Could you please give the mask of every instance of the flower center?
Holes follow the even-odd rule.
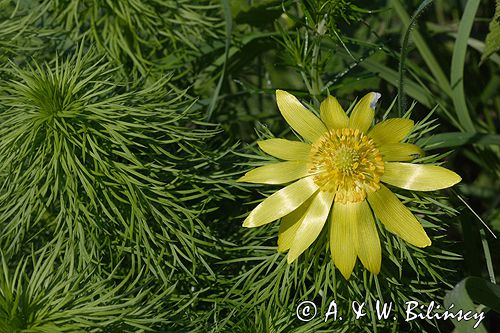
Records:
[[[315,183],[320,187],[322,191],[335,191],[335,201],[343,203],[348,203],[359,202],[365,199],[367,192],[373,192],[378,190],[380,179],[384,172],[384,163],[381,155],[379,151],[375,146],[373,140],[357,129],[345,128],[340,129],[331,130],[320,138],[312,145],[311,154],[312,165],[310,171],[314,176]]]

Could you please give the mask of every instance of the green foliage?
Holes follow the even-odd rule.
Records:
[[[162,268],[165,264],[172,267],[180,266],[190,272],[185,262],[195,262],[198,251],[194,243],[205,233],[196,216],[196,207],[203,207],[211,199],[197,184],[198,175],[189,176],[194,166],[182,167],[186,160],[202,160],[197,156],[196,145],[215,134],[214,130],[206,127],[198,129],[195,123],[198,116],[192,109],[193,100],[183,92],[168,86],[168,78],[140,87],[126,88],[108,80],[114,70],[105,62],[96,58],[92,51],[80,48],[72,58],[45,65],[34,64],[25,69],[13,65],[9,72],[14,79],[3,83],[0,104],[2,108],[0,133],[2,137],[0,162],[3,182],[0,210],[1,222],[4,227],[0,243],[6,253],[18,253],[34,236],[40,241],[57,235],[75,243],[79,249],[78,261],[81,266],[99,259],[102,248],[115,252],[132,254],[152,263],[157,274],[166,280]]]
[[[433,1],[432,0],[428,0],[422,2],[413,15],[408,23],[408,27],[405,33],[402,45],[402,50],[399,63],[399,76],[398,99],[398,115],[401,116],[406,110],[406,95],[404,89],[404,83],[406,68],[406,61],[408,49],[408,45],[410,33],[414,27],[416,23],[418,18],[423,12]]]
[[[446,306],[453,304],[465,310],[474,311],[475,307],[474,303],[478,303],[481,304],[480,309],[484,311],[483,305],[487,306],[495,311],[500,312],[500,287],[493,283],[488,282],[478,277],[469,277],[459,282],[446,296],[445,301]],[[461,322],[457,320],[453,320],[454,324],[457,328],[459,333],[472,332],[487,332],[484,324],[480,324],[475,327],[475,323]]]
[[[481,62],[483,62],[494,53],[500,50],[500,1],[497,0],[495,13],[489,25],[489,32],[486,38],[485,44],[485,48],[481,57]]]
[[[9,58],[23,59],[27,53],[40,47],[38,36],[44,32],[33,28],[34,23],[40,18],[45,9],[46,5],[21,6],[20,2],[16,3],[8,0],[0,0],[0,63],[5,64]]]
[[[99,277],[90,266],[80,271],[74,269],[71,259],[63,248],[62,242],[44,247],[40,252],[24,258],[19,261],[14,271],[9,272],[5,258],[2,256],[3,273],[0,278],[0,333],[25,332],[103,332],[129,332],[146,331],[166,321],[167,311],[161,306],[165,301],[167,295],[172,292],[173,287],[163,290],[156,290],[151,280],[141,280],[144,272],[131,270],[125,277],[112,272],[109,276]],[[31,275],[26,275],[25,271],[30,271]],[[151,299],[152,294],[157,294]]]
[[[48,2],[47,19],[52,26],[61,28],[68,33],[74,42],[86,37],[104,54],[116,63],[128,70],[137,70],[142,74],[146,74],[157,66],[156,70],[174,70],[184,67],[185,62],[195,60],[199,55],[199,49],[207,43],[205,39],[217,39],[217,30],[221,28],[221,23],[217,17],[219,6],[217,2],[208,0],[195,3],[186,0],[178,1],[163,0],[159,1],[128,0],[124,1],[99,1],[57,0]]]
[[[215,1],[0,0],[0,313],[0,332],[332,332],[451,332],[452,322],[418,320],[404,322],[404,304],[408,300],[443,302],[446,292],[467,276],[476,275],[496,281],[499,242],[483,229],[500,230],[500,156],[498,126],[498,58],[491,51],[495,41],[493,29],[487,27],[496,1],[470,1],[462,8],[455,3],[436,1],[411,18],[423,1],[358,2],[341,0],[318,1]],[[383,250],[382,272],[375,277],[358,265],[348,282],[336,270],[330,258],[326,232],[291,266],[276,249],[278,222],[254,230],[240,227],[245,215],[276,187],[235,183],[245,170],[271,160],[254,144],[257,139],[276,137],[296,138],[277,111],[274,90],[287,89],[316,111],[325,95],[334,94],[345,108],[366,91],[380,91],[382,97],[377,119],[411,114],[417,125],[407,140],[419,144],[427,153],[416,162],[443,164],[460,174],[464,181],[452,191],[411,193],[394,189],[398,197],[409,207],[429,233],[434,245],[423,250],[411,246],[389,233],[377,222]],[[322,315],[335,299],[345,320],[325,322],[321,316],[307,323],[296,319],[296,306],[303,300],[313,301]],[[378,320],[373,311],[356,321],[349,302],[364,302],[372,311],[377,300],[393,302],[396,320]],[[494,319],[489,311],[483,329],[492,331]],[[398,112],[398,95],[409,100]]]
[[[417,216],[433,240],[433,250],[416,248],[407,244],[385,230],[377,219],[377,227],[381,239],[383,256],[382,271],[378,277],[369,273],[358,263],[351,279],[347,281],[336,270],[330,256],[326,228],[315,242],[296,263],[289,265],[286,261],[286,256],[276,253],[276,237],[278,233],[278,225],[267,226],[258,231],[250,233],[255,237],[245,236],[246,240],[234,257],[224,263],[242,265],[243,273],[228,287],[230,291],[227,297],[236,304],[246,304],[231,319],[238,326],[243,325],[240,318],[256,309],[267,311],[266,318],[273,318],[273,324],[295,315],[295,308],[302,300],[313,300],[318,304],[318,314],[325,314],[332,299],[336,301],[343,312],[344,321],[324,321],[324,317],[318,316],[312,323],[317,330],[341,330],[348,327],[348,332],[363,332],[367,326],[371,331],[388,330],[405,319],[404,305],[407,301],[416,300],[422,305],[444,298],[437,291],[453,286],[446,281],[456,280],[456,274],[451,266],[462,258],[455,251],[454,244],[444,239],[444,235],[450,226],[444,221],[458,213],[444,195],[433,193],[407,193],[392,187],[398,196]],[[353,301],[364,302],[374,309],[377,300],[389,300],[394,302],[394,311],[397,315],[396,324],[392,320],[382,321],[377,318],[375,312],[367,312],[367,316],[356,320],[350,306]],[[426,118],[417,123],[413,131],[408,137],[407,142],[413,143],[426,137],[428,132],[435,128],[435,121],[431,112]],[[428,152],[427,156],[415,160],[416,163],[439,163],[445,155]],[[407,328],[400,327],[399,332],[411,332],[425,329],[425,322],[410,322]],[[261,152],[252,149],[253,158],[247,165],[255,168],[263,158],[272,159]],[[276,325],[269,331],[247,323],[246,330],[262,332],[273,331],[287,331]],[[386,111],[379,110],[379,117],[383,119],[389,114],[396,113],[395,100]],[[299,321],[286,324],[287,329],[296,328],[298,332],[305,332],[312,328],[301,327]],[[272,133],[262,133],[260,139],[272,138]],[[409,116],[416,104],[414,104],[405,116]],[[276,311],[283,312],[282,317],[276,317]],[[244,262],[252,263],[249,267],[245,268]],[[273,235],[273,241],[269,241],[269,235]],[[354,103],[347,109],[352,110]],[[423,144],[424,150],[429,147]]]

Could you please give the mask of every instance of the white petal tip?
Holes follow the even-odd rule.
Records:
[[[377,92],[374,92],[373,95],[373,97],[370,103],[370,107],[373,109],[375,109],[381,96],[381,94]]]

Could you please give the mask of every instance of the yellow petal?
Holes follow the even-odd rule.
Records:
[[[311,145],[309,144],[297,141],[290,141],[290,140],[275,138],[277,139],[270,139],[262,141],[258,141],[257,143],[262,150],[268,154],[281,159],[286,160],[306,160],[308,156],[311,149]]]
[[[413,128],[414,124],[413,120],[401,118],[392,118],[381,122],[377,124],[369,131],[368,136],[372,138],[379,146],[389,143],[397,143],[401,141],[410,133]]]
[[[390,143],[382,145],[379,149],[380,153],[382,154],[383,160],[387,162],[392,161],[411,161],[417,158],[423,157],[425,154],[421,148],[416,145],[407,143]]]
[[[381,247],[377,229],[375,223],[372,213],[366,201],[366,199],[358,204],[357,215],[357,231],[358,235],[357,240],[357,253],[363,265],[371,272],[377,275],[380,271],[382,257],[381,252]]]
[[[333,260],[335,265],[346,279],[349,279],[355,264],[357,255],[356,247],[357,227],[357,214],[356,214],[358,203],[349,203],[343,204],[335,201],[330,223],[330,248]]]
[[[328,130],[327,129],[320,119],[316,117],[313,113],[308,110],[300,103],[296,97],[285,91],[277,90],[276,95],[278,107],[281,113],[290,126],[300,135],[307,140],[313,142]]]
[[[296,180],[307,175],[309,170],[308,163],[304,161],[288,161],[284,162],[275,163],[259,167],[248,172],[237,181],[240,182],[270,184],[281,184]]]
[[[371,92],[363,97],[355,106],[350,117],[349,124],[350,128],[358,129],[365,133],[367,132],[373,120],[374,116],[374,110],[379,99],[381,95],[379,93]]]
[[[381,188],[375,192],[368,193],[368,201],[375,214],[385,226],[388,231],[395,234],[404,240],[418,247],[425,247],[431,245],[431,242],[420,223],[418,221],[408,208],[403,205],[395,195],[387,188],[384,185],[380,184]]]
[[[344,128],[348,126],[349,120],[348,116],[347,116],[342,107],[339,103],[336,98],[332,96],[328,96],[320,105],[320,116],[322,120],[327,126],[330,129]]]
[[[319,191],[313,199],[312,202],[304,216],[297,231],[288,255],[287,262],[291,263],[297,259],[299,255],[303,253],[316,239],[320,233],[328,217],[332,205],[335,192],[323,191]]]
[[[457,174],[445,168],[439,166],[407,163],[391,162],[387,162],[385,165],[385,169],[381,181],[382,181],[391,185],[410,190],[421,191],[428,191],[437,190],[450,187],[461,181],[461,177]]]
[[[254,209],[245,220],[243,224],[244,227],[257,227],[274,221],[288,214],[296,209],[318,190],[318,186],[314,182],[313,177],[308,177],[299,180],[276,192],[267,198]]]
[[[278,251],[283,252],[287,251],[291,246],[295,237],[297,231],[302,221],[305,214],[311,203],[313,196],[306,201],[298,208],[281,219],[278,237]]]

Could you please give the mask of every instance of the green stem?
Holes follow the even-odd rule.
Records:
[[[480,231],[481,240],[486,263],[490,281],[494,284],[496,284],[496,280],[490,251],[488,241],[487,241],[485,233],[484,228],[482,228],[478,231]]]
[[[425,63],[433,75],[439,87],[447,96],[451,96],[452,92],[450,84],[447,77],[443,71],[440,66],[423,37],[416,29],[412,34],[412,37],[416,47]],[[410,26],[410,17],[399,0],[390,0],[391,5],[398,15],[405,26]]]
[[[417,21],[417,19],[421,14],[434,0],[424,0],[417,9],[411,18],[404,36],[400,58],[399,67],[399,73],[398,96],[398,114],[400,118],[405,112],[406,106],[406,96],[404,90],[404,74],[406,69],[405,66],[408,50],[408,46],[410,34]]]
[[[491,254],[484,230],[486,229],[492,234],[495,239],[497,238],[493,232],[477,213],[470,206],[456,191],[452,189],[452,191],[465,205],[484,226],[479,229],[480,233],[483,250],[484,255],[490,280],[492,283],[496,284],[495,274],[492,262]]]
[[[326,17],[324,17],[319,23],[316,30],[317,34],[315,37],[314,42],[312,57],[311,72],[311,86],[312,90],[310,92],[314,99],[315,104],[319,104],[318,98],[321,92],[320,85],[320,80],[318,68],[318,61],[320,49],[321,39],[324,34],[326,30]]]

